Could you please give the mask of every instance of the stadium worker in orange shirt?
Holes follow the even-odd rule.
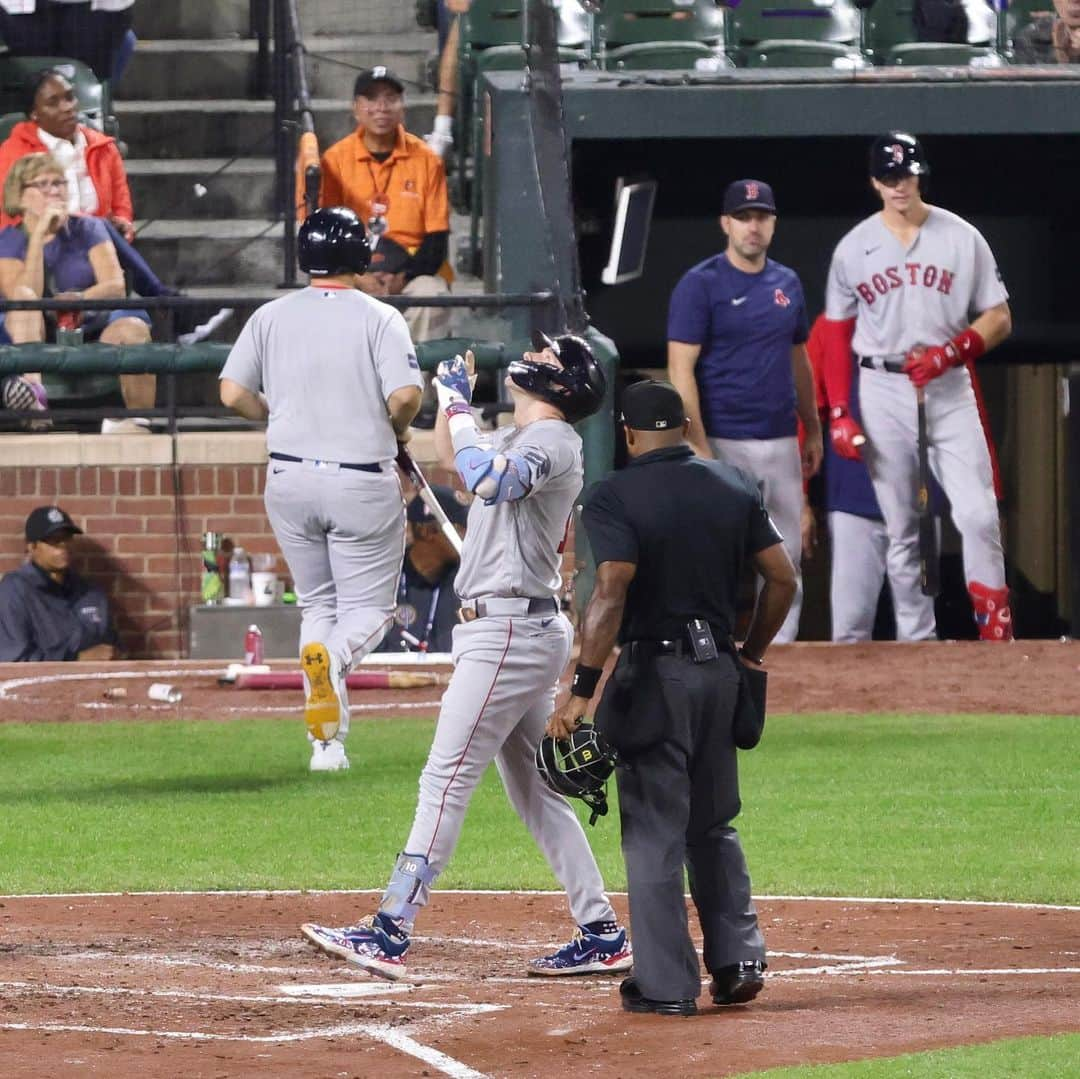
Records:
[[[361,72],[355,80],[353,114],[358,126],[354,132],[327,149],[321,160],[321,181],[319,206],[345,205],[354,210],[365,224],[376,254],[380,238],[390,239],[408,252],[403,293],[409,297],[447,294],[452,274],[446,263],[449,233],[449,204],[445,170],[440,156],[428,147],[423,139],[405,131],[404,83],[386,66],[378,66]],[[413,340],[425,340],[422,325],[430,309],[412,307],[404,312]],[[359,288],[373,295],[383,294],[373,272],[359,277]]]

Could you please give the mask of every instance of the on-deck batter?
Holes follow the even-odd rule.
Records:
[[[1012,332],[1008,296],[988,243],[974,227],[953,213],[923,202],[920,184],[930,170],[922,146],[913,135],[894,131],[874,141],[870,158],[871,182],[884,208],[855,227],[837,245],[830,268],[826,296],[826,380],[831,406],[830,436],[839,454],[858,460],[861,429],[849,413],[851,382],[850,348],[860,361],[859,398],[867,442],[863,450],[889,535],[889,576],[910,595],[918,593],[917,429],[916,389],[925,388],[930,467],[950,501],[953,520],[962,537],[965,573],[981,640],[1011,640],[1012,626],[991,460],[967,366]],[[933,600],[920,595],[924,610],[920,623],[933,626]]]
[[[397,449],[420,405],[421,383],[418,361],[403,317],[395,309],[357,290],[354,282],[367,268],[370,251],[362,222],[352,210],[340,207],[316,210],[305,222],[298,234],[299,266],[311,275],[311,286],[256,309],[235,343],[221,375],[221,400],[251,420],[267,419],[268,466],[264,498],[269,520],[294,580],[302,613],[299,654],[306,685],[305,717],[312,746],[311,771],[334,771],[349,767],[343,746],[350,722],[345,680],[350,669],[380,642],[392,620],[404,547],[405,526],[402,494],[394,462]]]
[[[337,929],[305,924],[301,932],[316,946],[390,980],[402,979],[415,918],[454,851],[471,795],[493,759],[508,796],[565,889],[578,928],[572,941],[554,954],[531,961],[529,973],[555,975],[624,971],[633,964],[626,933],[616,920],[589,844],[569,803],[546,786],[534,764],[535,751],[553,709],[558,678],[570,655],[573,629],[559,607],[562,544],[583,477],[582,441],[570,425],[600,408],[606,381],[587,344],[575,335],[537,340],[536,351],[509,365],[506,383],[514,402],[514,424],[486,437],[478,431],[471,410],[470,359],[440,364],[435,380],[440,402],[435,441],[443,462],[457,469],[467,488],[478,496],[471,505],[456,588],[462,599],[462,622],[453,633],[454,672],[442,702],[434,740],[422,774],[414,823],[376,914],[354,926]]]

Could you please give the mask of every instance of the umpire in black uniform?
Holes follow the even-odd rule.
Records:
[[[605,477],[590,491],[582,518],[597,565],[596,584],[584,616],[581,648],[569,699],[551,718],[547,733],[563,738],[582,721],[617,636],[623,649],[597,710],[597,727],[622,756],[617,778],[634,947],[634,974],[621,985],[622,1005],[627,1011],[695,1015],[701,984],[699,961],[689,935],[683,879],[685,865],[703,931],[705,965],[713,977],[710,992],[716,1004],[747,1003],[762,989],[765,953],[743,852],[732,822],[740,810],[733,726],[742,683],[740,664],[760,669],[766,648],[783,622],[796,591],[795,570],[752,477],[728,465],[696,457],[686,440],[689,425],[679,393],[670,383],[645,380],[625,390],[622,416],[630,461],[628,467]],[[741,651],[732,644],[739,571],[748,557],[765,581]]]

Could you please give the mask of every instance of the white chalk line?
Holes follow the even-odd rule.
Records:
[[[255,705],[249,706],[187,705],[188,710],[199,711],[210,710],[216,713],[232,713],[248,715],[290,713],[299,716],[303,706],[298,703],[290,706]],[[405,710],[438,709],[442,700],[402,702],[385,701],[381,703],[350,704],[349,713],[378,712],[384,714]],[[159,705],[127,704],[123,701],[81,702],[78,707],[93,710],[113,710],[126,713],[141,711],[177,711],[180,705]]]
[[[431,1047],[423,1045],[396,1029],[380,1024],[361,1023],[343,1024],[323,1029],[265,1035],[229,1034],[97,1026],[53,1023],[37,1024],[0,1022],[0,1029],[57,1033],[106,1034],[120,1036],[142,1036],[181,1040],[254,1043],[259,1044],[288,1043],[365,1035],[418,1059],[455,1079],[487,1079],[483,1074]]]
[[[240,897],[265,898],[299,896],[382,896],[384,888],[356,889],[329,889],[297,888],[293,889],[154,890],[140,891],[103,891],[64,893],[18,893],[0,894],[0,900],[39,899],[72,900],[77,899],[133,897]],[[948,899],[940,898],[850,897],[802,895],[754,895],[754,902],[811,902],[886,905],[914,905],[976,907],[1080,912],[1080,905],[1071,905],[1028,902]],[[432,891],[434,895],[490,896],[565,897],[565,891],[550,889],[463,889],[439,888]],[[627,892],[609,890],[606,894],[625,897]]]

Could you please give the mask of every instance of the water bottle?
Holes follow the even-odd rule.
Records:
[[[244,663],[248,666],[262,664],[264,656],[263,645],[263,639],[261,631],[257,624],[250,624],[245,635],[244,650]]]
[[[228,595],[233,604],[251,605],[252,600],[252,586],[250,564],[243,547],[235,547],[229,562],[229,582]]]

